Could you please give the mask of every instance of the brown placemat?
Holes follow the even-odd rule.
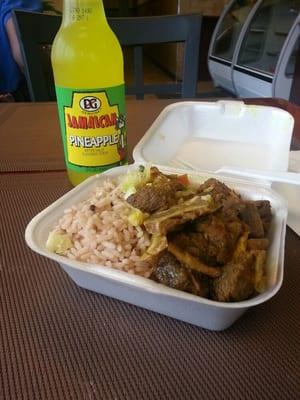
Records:
[[[60,171],[65,170],[62,141],[60,131],[56,103],[12,103],[0,105],[0,157],[1,163],[0,168],[0,172],[53,171]],[[150,100],[140,101],[130,100],[126,101],[127,132],[128,136],[128,149],[129,161],[132,162],[132,152],[134,147],[146,131],[162,109],[167,105],[175,100],[170,99],[168,100]]]
[[[1,163],[0,172],[25,171],[32,171],[65,170],[63,154],[63,150],[58,121],[57,108],[55,103],[11,103],[5,105],[0,114],[0,135],[1,139],[0,154]]]
[[[106,400],[121,399],[231,399],[255,400],[260,399],[299,399],[300,381],[300,334],[299,294],[300,282],[299,266],[300,252],[300,239],[288,229],[287,238],[286,270],[282,289],[272,300],[249,311],[228,330],[221,332],[211,332],[77,287],[57,264],[33,253],[24,242],[24,229],[33,216],[68,190],[69,186],[64,173],[0,175],[0,301],[0,346],[0,399],[23,399],[102,399]]]

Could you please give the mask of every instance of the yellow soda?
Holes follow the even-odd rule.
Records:
[[[58,110],[66,164],[69,180],[75,186],[91,175],[102,172],[112,167],[127,164],[127,143],[125,117],[125,94],[122,50],[117,38],[109,26],[106,18],[102,0],[64,0],[62,23],[53,43],[51,56],[56,90]]]

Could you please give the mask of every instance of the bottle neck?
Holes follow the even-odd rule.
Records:
[[[83,23],[92,20],[96,20],[99,22],[106,21],[105,11],[102,0],[64,0],[63,5],[63,25],[68,25],[72,23]]]

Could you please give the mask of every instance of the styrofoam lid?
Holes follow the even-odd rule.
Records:
[[[164,165],[210,171],[215,171],[224,166],[271,171],[287,171],[289,158],[289,152],[294,122],[292,115],[281,109],[267,106],[247,105],[240,101],[222,101],[213,102],[180,102],[167,106],[153,123],[144,136],[134,149],[133,155],[135,162],[152,162]]]

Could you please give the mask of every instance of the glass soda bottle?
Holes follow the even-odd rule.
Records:
[[[109,26],[106,18],[102,0],[64,0],[62,23],[53,43],[51,56],[56,90],[58,110],[66,164],[69,180],[75,186],[91,175],[102,172],[112,167],[127,164],[127,147],[125,117],[125,96],[122,49],[115,35]]]

